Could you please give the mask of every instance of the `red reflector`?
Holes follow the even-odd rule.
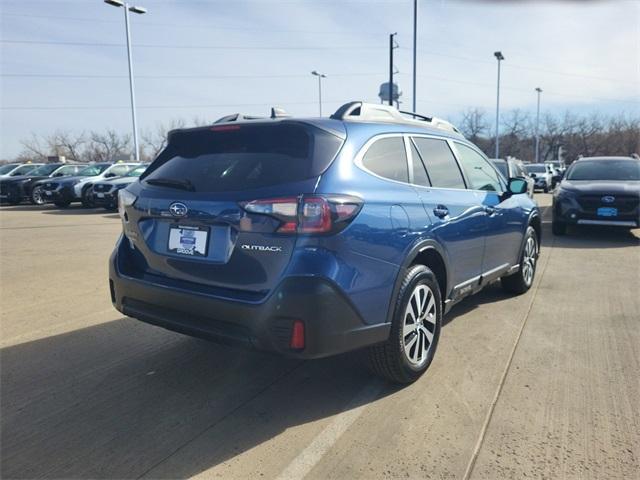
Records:
[[[305,338],[304,323],[299,320],[295,320],[293,324],[291,335],[290,344],[290,348],[293,349],[300,350],[305,348]]]

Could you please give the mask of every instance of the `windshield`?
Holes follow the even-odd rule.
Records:
[[[328,167],[341,146],[341,139],[323,130],[311,126],[290,122],[271,124],[237,125],[224,125],[193,131],[177,132],[172,135],[169,145],[149,168],[142,178],[146,183],[161,187],[186,189],[196,192],[226,192],[253,189],[309,179],[319,175]]]
[[[30,175],[35,176],[47,176],[49,175],[58,168],[61,166],[58,164],[49,164],[47,165],[43,165],[37,168],[36,168],[30,172]]]
[[[110,166],[109,164],[98,164],[96,165],[92,165],[80,171],[77,175],[80,176],[95,176],[100,174]]]
[[[525,167],[528,172],[531,173],[545,173],[547,172],[546,168],[542,165],[526,165]]]
[[[567,176],[567,180],[606,180],[629,181],[640,181],[640,161],[634,160],[617,160],[587,161],[583,160],[574,163]]]
[[[506,162],[494,161],[494,165],[505,178],[509,178],[509,176]]]
[[[38,165],[22,165],[10,174],[13,176],[25,175],[35,169]]]
[[[10,172],[19,165],[17,164],[8,164],[0,166],[0,174],[6,174]]]
[[[127,177],[139,177],[144,173],[148,166],[149,165],[145,165],[136,168],[132,170],[125,175]]]

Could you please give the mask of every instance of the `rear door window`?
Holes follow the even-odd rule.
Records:
[[[320,175],[329,166],[342,144],[342,140],[333,134],[312,126],[291,122],[216,125],[210,128],[174,132],[167,147],[143,174],[141,178],[152,185],[182,185],[195,192],[224,192],[254,189],[304,180]]]
[[[433,187],[464,189],[466,188],[462,174],[450,148],[445,140],[420,137],[414,137],[413,139],[423,162],[426,168],[430,180]]]
[[[456,142],[456,148],[459,154],[460,162],[470,184],[468,187],[474,190],[495,191],[502,191],[502,186],[498,175],[495,169],[491,166],[487,160],[474,150],[467,146]]]
[[[406,183],[409,181],[408,166],[403,137],[389,137],[377,140],[369,147],[364,156],[362,162],[363,166],[375,174],[385,178]]]

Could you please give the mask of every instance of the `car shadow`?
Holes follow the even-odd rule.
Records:
[[[18,212],[25,211],[37,211],[41,210],[52,207],[48,205],[33,205],[29,204],[25,205],[18,205],[0,204],[0,211],[14,211]]]
[[[126,318],[6,348],[0,350],[2,421],[1,438],[2,478],[136,478],[146,474],[156,478],[190,477],[228,460],[273,438],[290,428],[323,419],[394,393],[399,387],[375,380],[354,354],[307,362],[303,362],[258,352],[236,349],[180,335]],[[372,384],[380,386],[373,397],[357,395]],[[172,455],[182,449],[189,449],[187,455]]]
[[[618,228],[597,227],[587,226],[570,226],[567,230],[566,235],[554,237],[554,246],[559,248],[586,249],[613,248],[623,248],[627,247],[640,246],[640,229],[631,230]]]
[[[445,326],[452,322],[457,318],[465,315],[477,309],[485,304],[503,301],[513,298],[513,294],[508,293],[503,290],[498,280],[488,285],[476,294],[468,296],[453,306],[449,312],[444,316],[442,324]]]
[[[69,206],[64,208],[54,207],[51,209],[42,212],[49,215],[90,215],[98,213],[106,213],[107,211],[101,208],[86,208],[79,205],[75,205],[73,204]]]

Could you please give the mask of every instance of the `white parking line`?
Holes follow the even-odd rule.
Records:
[[[344,410],[333,419],[331,423],[320,432],[314,439],[278,476],[278,480],[290,480],[303,479],[333,446],[339,439],[362,414],[367,406],[377,398],[384,384],[382,380],[373,379],[353,398]]]

